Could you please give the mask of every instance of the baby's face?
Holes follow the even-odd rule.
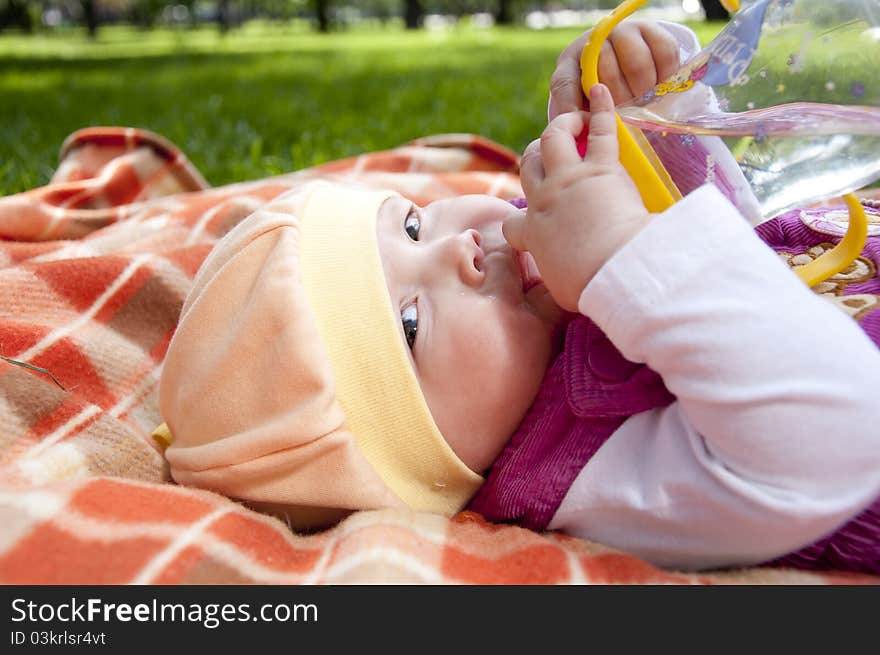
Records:
[[[400,197],[389,198],[380,209],[377,228],[379,248],[392,305],[399,308],[401,316],[400,334],[411,351],[411,360],[422,391],[437,426],[459,458],[472,470],[482,473],[499,454],[532,403],[550,359],[554,334],[564,315],[534,273],[534,265],[511,249],[502,236],[501,222],[513,209],[508,202],[493,197],[472,195],[437,201],[421,208]]]

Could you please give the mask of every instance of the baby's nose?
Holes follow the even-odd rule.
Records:
[[[483,282],[485,275],[482,269],[483,260],[485,255],[481,247],[481,235],[476,229],[467,229],[455,238],[456,257],[458,260],[461,277],[466,284],[473,286],[479,286]]]

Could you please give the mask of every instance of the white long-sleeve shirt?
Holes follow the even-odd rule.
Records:
[[[807,288],[756,235],[741,215],[713,186],[701,187],[655,219],[607,262],[582,292],[578,309],[595,321],[626,358],[654,368],[677,399],[672,405],[629,417],[579,472],[548,527],[617,547],[668,568],[693,569],[756,564],[797,550],[839,527],[880,495],[880,352],[852,319]]]

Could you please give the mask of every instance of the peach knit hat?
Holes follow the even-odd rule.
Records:
[[[395,192],[364,190],[317,181],[278,197],[240,223],[220,241],[199,270],[166,355],[159,391],[160,410],[172,440],[165,453],[174,479],[181,484],[209,489],[286,515],[295,528],[326,526],[353,510],[400,507],[449,515],[461,509],[484,481],[457,458],[436,427],[412,369],[400,329],[400,317],[389,298],[377,245],[376,219],[379,208]]]

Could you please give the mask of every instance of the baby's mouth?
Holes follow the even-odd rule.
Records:
[[[519,269],[522,282],[522,287],[523,293],[527,293],[531,289],[539,284],[543,281],[535,261],[531,254],[525,251],[515,251],[515,256]]]

